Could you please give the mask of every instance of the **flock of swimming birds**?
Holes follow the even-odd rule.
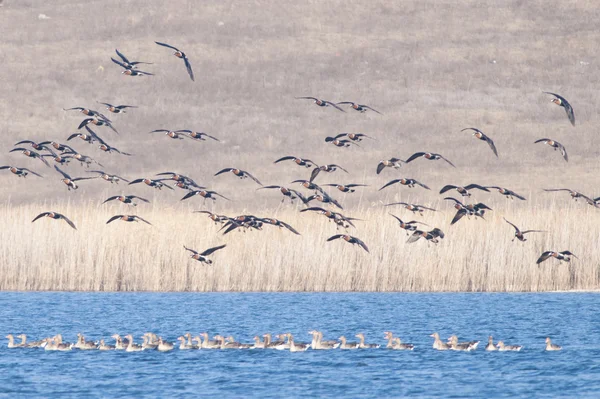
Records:
[[[167,341],[153,333],[146,333],[141,337],[143,342],[139,344],[134,342],[134,337],[130,334],[122,337],[116,333],[110,337],[115,340],[115,344],[107,344],[104,339],[97,341],[87,341],[82,333],[78,333],[76,343],[63,342],[62,334],[44,338],[38,341],[28,342],[25,333],[15,336],[11,334],[7,335],[9,349],[24,348],[42,348],[47,351],[96,350],[106,351],[113,350],[122,350],[128,352],[137,352],[147,350],[155,350],[166,352],[177,348],[181,350],[202,349],[264,349],[287,350],[291,352],[302,352],[309,349],[318,350],[327,350],[338,349],[343,350],[378,349],[382,345],[373,343],[365,343],[365,336],[362,332],[355,335],[359,342],[349,342],[344,335],[335,340],[323,340],[323,332],[312,329],[309,333],[312,337],[311,342],[302,342],[296,341],[291,333],[287,333],[275,335],[275,341],[272,334],[268,333],[261,336],[253,336],[254,343],[244,343],[236,342],[233,336],[214,335],[213,339],[209,339],[209,334],[205,332],[193,337],[189,332],[177,338],[179,345]],[[471,341],[459,342],[458,335],[453,335],[444,343],[437,332],[429,335],[434,338],[433,348],[442,351],[448,350],[469,352],[477,349],[480,341]],[[409,343],[405,343],[391,332],[386,330],[383,337],[388,341],[384,348],[395,350],[413,350],[415,346]],[[495,343],[493,337],[489,336],[485,351],[520,351],[524,347],[520,345],[506,345],[502,340]],[[546,337],[545,351],[557,351],[563,348],[553,343],[550,338]],[[20,338],[22,342],[15,342],[15,338]]]
[[[165,172],[129,180],[117,175],[106,172],[103,165],[93,158],[78,151],[73,146],[52,140],[37,142],[25,139],[16,143],[11,153],[19,152],[31,160],[50,167],[49,161],[54,162],[54,169],[61,177],[61,181],[69,191],[77,191],[80,182],[95,179],[101,179],[114,185],[121,181],[130,185],[141,184],[156,190],[180,188],[186,192],[181,201],[196,197],[206,200],[230,200],[226,196],[199,184],[188,176],[174,172]],[[348,229],[355,226],[353,222],[359,219],[346,216],[339,212],[344,207],[324,186],[348,195],[367,185],[356,183],[337,183],[317,184],[317,178],[339,171],[349,174],[348,170],[337,164],[318,164],[309,159],[289,155],[279,158],[273,163],[290,162],[311,172],[307,179],[295,179],[290,184],[298,184],[312,194],[305,194],[286,185],[263,185],[251,172],[235,167],[228,167],[216,172],[214,176],[231,174],[243,180],[251,180],[259,186],[258,190],[278,191],[283,197],[282,202],[287,199],[293,203],[296,199],[305,206],[300,212],[313,212],[324,216],[335,223],[337,229],[345,229],[344,233],[332,235],[326,241],[343,240],[370,252],[367,244],[359,238],[348,234]],[[473,190],[488,192],[495,190],[509,199],[527,200],[508,188],[471,183],[464,186],[449,184],[441,188],[440,195],[455,190],[462,197],[463,201],[450,196],[444,198],[457,210],[451,222],[451,226],[466,217],[482,218],[492,208],[481,202],[467,203]],[[96,144],[98,149],[106,153],[128,156],[133,155],[111,145],[91,128],[105,127],[118,134],[113,121],[101,112],[85,107],[78,106],[65,109],[65,111],[78,111],[85,115],[76,132],[68,136],[66,141],[78,139],[87,144]],[[286,222],[273,218],[250,215],[229,216],[216,214],[206,210],[196,211],[205,214],[214,222],[222,225],[223,235],[235,230],[260,230],[267,225],[282,228],[299,235],[298,231]],[[396,215],[390,214],[409,235],[408,244],[422,239],[436,245],[446,234],[440,229],[415,220],[405,221]],[[378,162],[375,168],[376,175],[387,169],[400,170],[403,164],[409,164],[418,160],[441,161],[451,167],[456,167],[450,160],[438,153],[419,151],[404,159],[394,157]],[[360,113],[371,112],[384,115],[371,106],[350,101],[334,102],[310,96],[295,97],[300,100],[309,100],[321,108],[330,108],[339,112],[347,112],[343,107]],[[189,140],[200,142],[208,140],[220,141],[217,137],[189,129],[155,129],[148,134],[160,133],[173,140]],[[116,49],[117,58],[111,57],[111,61],[123,69],[122,73],[127,76],[148,77],[154,74],[137,69],[139,65],[153,65],[149,62],[133,61]],[[359,146],[364,139],[376,139],[363,133],[342,133],[325,138],[325,142],[336,147]],[[426,184],[413,178],[396,178],[381,186],[380,191],[396,185],[431,190]],[[133,207],[150,201],[137,195],[119,194],[105,199],[102,203],[117,201]],[[213,262],[207,257],[226,246],[221,245],[200,251],[184,246],[192,259],[208,264]],[[575,256],[570,250],[549,250],[542,253],[537,260],[538,264],[550,258],[568,262]],[[188,56],[177,47],[161,42],[154,42],[159,46],[173,50],[173,55],[182,60],[190,79],[194,82],[194,74]],[[436,211],[432,207],[406,202],[394,202],[384,206],[401,206],[414,215],[423,216],[425,212]],[[571,124],[575,125],[574,109],[565,98],[555,93],[543,92],[553,97],[551,101],[564,109]],[[468,127],[461,130],[471,132],[476,139],[487,143],[495,157],[500,157],[493,139],[476,127]],[[76,225],[67,215],[53,211],[45,211],[34,217],[32,223],[44,218],[63,221],[76,231]],[[574,200],[582,199],[594,207],[600,206],[600,197],[593,199],[577,191],[565,188],[552,188],[545,191],[567,191]],[[107,219],[107,224],[117,221],[152,223],[144,218],[135,214],[116,214]],[[39,173],[24,167],[3,165],[0,170],[8,170],[18,177],[24,178],[30,175],[42,177]],[[543,137],[534,143],[544,143],[562,154],[564,160],[568,162],[568,155],[564,145],[553,139]],[[138,107],[134,105],[117,105],[106,102],[100,102],[112,114],[123,114]],[[512,222],[504,219],[514,230],[514,238],[522,242],[526,241],[525,234],[543,232],[533,229],[522,229]],[[93,165],[95,170],[85,170],[90,176],[81,176],[65,171],[65,166],[77,162],[88,169]],[[319,202],[322,206],[311,206],[313,201]]]

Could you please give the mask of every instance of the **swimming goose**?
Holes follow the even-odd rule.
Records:
[[[194,339],[192,339],[192,334],[188,332],[189,333],[183,334],[185,335],[183,336],[187,338],[187,342],[186,344],[192,349],[200,349],[201,341],[200,341],[198,345],[197,345],[193,343]]]
[[[25,342],[21,337],[22,341],[22,342],[18,344],[17,345],[14,341],[14,336],[11,334],[10,334],[5,337],[9,340],[8,344],[8,348],[12,349],[13,348],[21,348],[25,347]]]
[[[394,342],[392,348],[390,349],[397,350],[414,350],[414,345],[409,343],[402,343],[401,339],[399,338],[394,338]]]
[[[265,341],[261,341],[261,338],[258,336],[254,336],[253,341],[254,339],[254,343],[251,347],[251,349],[265,349],[266,347],[266,339]]]
[[[148,349],[152,350],[157,348],[158,347],[160,342],[159,343],[160,338],[155,334],[150,332],[149,333],[145,333],[142,337],[143,341],[142,348],[146,350]]]
[[[45,344],[43,344],[43,347],[45,351],[56,351],[57,349],[58,344],[55,341],[54,337],[46,337],[48,338],[44,338]]]
[[[114,339],[115,339],[116,343],[115,344],[115,349],[118,350],[125,350],[129,343],[128,339],[124,341],[118,334],[115,334],[110,337]]]
[[[309,332],[313,337],[310,345],[313,350],[326,350],[335,349],[340,346],[340,343],[336,341],[323,341],[323,332],[313,330]]]
[[[174,349],[174,344],[166,341],[164,341],[162,337],[159,337],[159,342],[157,348],[157,350],[163,352],[170,351]]]
[[[437,350],[448,350],[450,349],[450,345],[446,343],[443,342],[440,338],[439,334],[436,332],[432,334],[429,336],[434,338],[433,348]]]
[[[557,351],[562,350],[562,347],[558,345],[552,343],[551,339],[548,337],[546,337],[545,341],[546,345],[545,350],[548,351]]]
[[[195,336],[192,340],[192,342],[198,342],[195,344],[193,344],[194,349],[201,349],[202,347],[202,338],[199,336]]]
[[[142,351],[144,348],[140,345],[134,343],[133,340],[133,336],[130,334],[124,337],[128,339],[128,342],[127,346],[125,350],[127,352],[133,352]]]
[[[360,339],[359,347],[362,349],[376,348],[380,348],[380,345],[378,344],[365,344],[365,337],[363,333],[359,333],[354,336]]]
[[[209,340],[208,333],[205,332],[200,334],[201,337],[203,337],[203,341],[201,345],[202,350],[203,349],[220,349],[221,343],[220,345],[220,341],[216,340]]]
[[[394,340],[393,333],[389,331],[385,331],[384,334],[384,338],[389,341],[388,342],[386,345],[387,350],[388,349],[392,349],[392,348],[394,344]]]
[[[82,350],[88,350],[97,349],[97,345],[95,342],[91,341],[85,341],[83,334],[79,333],[77,335],[77,342],[73,345],[73,349],[74,348]]]
[[[488,337],[488,342],[485,348],[486,351],[495,351],[499,349],[494,345],[494,344],[492,335]]]
[[[522,346],[518,345],[506,345],[502,342],[504,341],[498,341],[497,346],[499,351],[520,351],[522,348]]]
[[[340,336],[338,340],[342,342],[341,343],[339,347],[342,350],[348,350],[359,349],[360,345],[358,342],[347,342],[346,337],[344,336]]]
[[[458,343],[458,338],[456,335],[452,335],[448,340],[448,344],[450,345],[450,349],[455,350],[461,350],[468,351],[475,350],[477,347],[480,341],[471,341]]]
[[[47,342],[44,339],[36,341],[30,342],[28,344],[27,340],[27,336],[24,334],[22,334],[18,336],[22,339],[22,343],[25,347],[29,348],[33,348],[42,347],[43,344]]]
[[[181,342],[180,343],[178,347],[180,350],[184,350],[197,349],[192,346],[186,342],[186,337],[182,336],[180,336],[176,339]]]
[[[286,342],[286,335],[284,334],[280,334],[276,335],[276,340],[272,342],[272,337],[271,333],[269,333],[262,335],[265,339],[265,348],[268,349],[285,350],[289,349],[289,342]]]
[[[115,350],[116,348],[116,346],[115,345],[111,345],[105,344],[105,343],[104,339],[101,339],[99,344],[98,346],[98,350],[102,351]]]
[[[233,346],[234,348],[241,349],[250,349],[252,346],[252,344],[241,343],[235,341],[233,336],[229,336],[225,338],[226,346]]]
[[[294,342],[293,336],[291,333],[287,333],[288,342],[290,346],[289,348],[290,352],[299,352],[306,351],[310,347],[310,343],[298,343]]]
[[[71,351],[74,345],[72,343],[64,342],[63,342],[61,334],[57,334],[54,338],[54,341],[56,345],[55,350],[62,351]]]

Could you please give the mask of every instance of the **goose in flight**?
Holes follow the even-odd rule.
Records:
[[[39,219],[43,217],[47,217],[56,220],[63,220],[71,227],[76,230],[78,230],[77,229],[74,223],[68,218],[64,215],[56,212],[50,211],[52,212],[45,212],[41,213],[35,217],[32,221],[32,223]]]
[[[334,103],[329,101],[320,99],[313,97],[308,96],[304,96],[302,97],[294,97],[297,99],[308,99],[313,100],[313,101],[317,106],[322,107],[326,107],[331,106],[337,109],[342,112],[346,112],[341,108]]]
[[[327,241],[332,241],[340,238],[351,244],[357,245],[359,246],[367,252],[369,253],[369,250],[367,246],[363,241],[356,237],[351,236],[346,234],[337,234],[328,238]]]
[[[465,128],[460,131],[472,130],[473,132],[473,136],[480,140],[484,141],[489,145],[491,149],[498,158],[498,155],[496,147],[492,139],[490,138],[477,128],[471,127],[467,128]]]
[[[526,230],[522,231],[514,224],[507,220],[508,219],[502,218],[515,229],[515,235],[513,239],[512,240],[513,242],[516,238],[517,239],[523,242],[527,240],[524,236],[525,234],[533,232],[544,232],[546,231],[536,230]]]
[[[560,151],[562,155],[566,162],[568,162],[568,156],[565,146],[560,143],[554,140],[547,138],[543,138],[538,140],[537,140],[533,143],[543,143],[549,146],[554,148],[555,151],[558,150]]]
[[[410,156],[406,161],[406,163],[408,163],[418,158],[422,157],[429,160],[439,160],[441,159],[445,161],[453,167],[455,167],[455,165],[447,159],[440,154],[425,152],[417,152]]]
[[[226,244],[210,248],[200,253],[193,249],[189,248],[185,246],[184,247],[185,250],[191,252],[190,258],[191,256],[191,258],[200,262],[208,264],[212,264],[213,262],[212,260],[208,258],[208,256],[217,251],[226,247]]]
[[[382,113],[373,108],[369,106],[364,104],[360,104],[353,102],[347,101],[343,101],[345,102],[338,102],[337,105],[349,104],[353,110],[355,110],[361,113],[365,113],[368,109],[379,114],[382,115]]]
[[[555,97],[550,101],[564,108],[568,118],[572,125],[575,126],[575,120],[574,111],[572,107],[568,101],[563,97],[557,94],[549,92],[543,92],[543,93],[551,95]]]
[[[178,58],[183,59],[185,65],[188,73],[191,80],[194,81],[194,74],[191,65],[187,56],[184,52],[175,47],[168,44],[155,41],[156,44],[160,46],[166,47],[171,49],[175,52],[172,54]]]

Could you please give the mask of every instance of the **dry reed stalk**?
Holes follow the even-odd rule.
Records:
[[[343,241],[326,242],[327,238],[337,232],[335,226],[320,215],[298,212],[292,208],[279,209],[276,217],[289,223],[303,234],[299,236],[272,226],[264,226],[263,231],[233,232],[223,237],[216,231],[220,228],[203,215],[190,213],[187,209],[160,209],[159,205],[138,208],[137,212],[154,224],[115,222],[106,226],[105,221],[121,207],[57,203],[49,207],[69,216],[78,226],[77,232],[65,223],[44,218],[33,224],[29,221],[47,205],[5,205],[0,210],[4,226],[0,233],[0,290],[153,291],[521,291],[594,290],[599,288],[600,256],[594,245],[600,238],[596,226],[600,217],[600,211],[581,203],[572,203],[560,208],[553,202],[533,204],[533,210],[514,207],[508,201],[494,201],[494,210],[483,220],[464,219],[455,225],[449,226],[454,209],[439,203],[440,211],[424,216],[422,220],[445,231],[447,237],[437,246],[421,240],[412,244],[406,244],[407,235],[387,213],[388,208],[362,208],[349,213],[364,220],[349,232],[364,240],[370,248],[370,254]],[[226,242],[227,247],[213,255],[214,265],[205,265],[188,258],[183,244],[200,250]],[[568,264],[551,259],[538,266],[534,263],[542,251],[571,249],[579,258]],[[511,242],[514,229],[502,220],[502,215],[524,228],[537,228],[549,233],[529,233],[527,242]],[[406,220],[414,218],[407,211],[395,209],[394,213]]]

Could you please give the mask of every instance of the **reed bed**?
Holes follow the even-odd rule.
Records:
[[[369,246],[370,254],[341,240],[326,243],[327,238],[337,232],[335,226],[320,215],[300,212],[292,207],[264,211],[266,216],[276,217],[294,226],[302,235],[298,236],[273,226],[265,226],[262,231],[234,232],[222,236],[215,224],[203,215],[181,208],[167,208],[152,204],[139,211],[153,226],[140,223],[106,222],[116,211],[109,205],[58,203],[51,208],[69,215],[79,229],[73,230],[63,222],[44,218],[32,224],[31,219],[45,208],[37,204],[0,207],[0,216],[5,223],[0,233],[0,290],[141,291],[526,291],[597,290],[600,285],[600,258],[594,244],[600,241],[600,232],[596,227],[600,219],[600,211],[581,203],[568,204],[551,202],[525,207],[517,206],[508,200],[492,202],[494,210],[483,220],[462,220],[454,226],[448,226],[454,211],[449,205],[437,203],[441,211],[425,215],[421,220],[441,228],[447,235],[438,246],[421,241],[406,244],[407,235],[387,213],[391,209],[379,207],[357,208],[350,215],[364,219],[349,233],[362,239]],[[214,265],[205,265],[190,259],[183,245],[201,250],[226,242],[227,248],[212,255]],[[542,252],[549,249],[573,251],[579,258],[568,264],[551,259],[538,266],[535,262]],[[549,233],[529,233],[527,242],[511,242],[514,230],[502,220],[502,215],[524,228],[537,228]],[[405,220],[412,218],[408,211],[397,209],[393,211]]]

